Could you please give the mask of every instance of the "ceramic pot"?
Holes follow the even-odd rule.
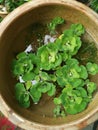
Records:
[[[50,0],[33,0],[16,9],[6,17],[0,25],[0,109],[13,123],[22,128],[28,130],[77,130],[82,128],[89,124],[97,119],[98,119],[98,91],[95,93],[92,101],[87,108],[87,109],[80,113],[75,115],[68,115],[68,116],[64,118],[58,117],[59,118],[54,118],[50,111],[52,111],[53,105],[50,101],[48,102],[46,98],[41,104],[37,105],[33,105],[28,109],[24,109],[19,106],[15,98],[14,93],[14,86],[16,82],[11,73],[11,70],[10,65],[12,60],[16,53],[23,51],[25,48],[25,38],[27,31],[28,26],[29,26],[36,22],[44,22],[46,23],[53,18],[57,16],[60,16],[64,18],[67,22],[68,23],[79,23],[83,24],[86,29],[86,30],[96,43],[96,46],[98,46],[98,17],[96,13],[91,10],[91,9],[80,3],[72,0],[54,0],[56,1]],[[98,81],[96,76],[94,80],[95,80],[98,85]]]

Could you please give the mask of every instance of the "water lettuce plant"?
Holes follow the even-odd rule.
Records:
[[[47,24],[47,27],[50,32],[50,34],[55,34],[56,32],[56,27],[59,25],[63,24],[65,21],[63,18],[59,17],[55,17],[51,22]]]
[[[76,114],[83,111],[83,110],[87,108],[89,102],[92,100],[93,94],[96,89],[97,88],[96,83],[92,82],[89,77],[94,75],[98,73],[98,66],[96,63],[88,62],[85,65],[80,63],[80,61],[74,57],[78,52],[81,47],[82,43],[81,36],[85,33],[85,29],[83,25],[79,24],[72,24],[69,29],[64,30],[62,34],[53,42],[49,42],[48,44],[44,44],[38,48],[36,52],[29,52],[31,53],[24,52],[20,52],[13,61],[12,64],[12,69],[13,75],[17,78],[19,82],[15,85],[15,92],[16,98],[19,103],[22,107],[26,108],[30,107],[31,102],[35,103],[36,104],[40,102],[42,95],[46,93],[48,96],[52,96],[53,97],[53,101],[56,107],[55,107],[53,111],[55,116],[64,116],[68,114]],[[58,23],[59,24],[60,24],[64,22],[64,20],[57,17],[49,24],[49,28],[51,27],[53,32]],[[57,90],[61,90],[59,94],[55,94],[59,91]],[[20,77],[22,81],[20,83]]]

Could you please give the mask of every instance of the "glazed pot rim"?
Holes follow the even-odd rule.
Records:
[[[16,19],[27,12],[33,9],[42,5],[53,4],[58,4],[65,5],[65,4],[71,7],[75,8],[78,8],[76,9],[81,10],[81,8],[83,12],[92,19],[93,19],[94,23],[95,21],[98,26],[98,15],[92,10],[88,7],[84,5],[83,4],[73,0],[54,0],[56,1],[50,0],[43,0],[45,1],[37,0],[35,0],[31,1],[19,7],[9,14],[6,17],[1,23],[0,26],[0,40],[2,36],[8,26]],[[88,119],[94,115],[96,113],[98,113],[98,106],[93,110],[92,110],[90,114],[83,118],[69,123],[67,124],[55,125],[49,126],[51,125],[45,125],[35,122],[31,122],[17,114],[5,103],[2,96],[0,94],[0,109],[9,119],[10,120],[15,124],[24,128],[25,128],[24,126],[24,122],[25,120],[28,125],[31,125],[36,127],[36,125],[43,128],[47,127],[52,128],[58,128],[56,127],[63,128],[73,126],[77,124],[79,124],[84,121]],[[13,111],[13,115],[12,112],[12,110]],[[12,119],[14,118],[15,120]],[[74,4],[74,7],[73,6]]]

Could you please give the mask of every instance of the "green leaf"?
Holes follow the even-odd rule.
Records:
[[[48,43],[46,47],[47,50],[50,55],[51,56],[55,56],[58,52],[58,46],[54,43]]]
[[[60,50],[62,43],[61,45],[62,41],[63,34],[61,34],[55,41],[55,47],[59,50]]]
[[[56,86],[51,83],[51,88],[48,92],[49,97],[50,96],[53,96],[55,94],[56,90]]]
[[[72,59],[68,59],[66,62],[67,68],[68,69],[67,72],[71,70],[72,69],[74,69],[78,74],[81,70],[81,69],[79,65],[79,61],[77,59],[71,58]]]
[[[87,79],[88,75],[87,71],[85,66],[81,65],[80,67],[81,69],[80,73],[79,73],[81,78],[83,79]]]
[[[48,73],[40,71],[40,78],[44,81],[50,81],[50,77],[49,77]]]
[[[24,86],[25,85],[21,83],[17,83],[15,86],[15,96],[17,100],[20,100],[20,96],[24,93],[26,92],[26,90]]]
[[[25,64],[24,63],[25,70],[25,74],[27,71],[27,73],[32,71],[34,66],[33,65],[31,61],[32,60],[27,60]]]
[[[54,114],[54,116],[57,116],[55,117],[60,116],[61,112],[61,106],[57,105],[55,109],[53,110]]]
[[[19,65],[16,65],[13,71],[13,74],[16,76],[22,75],[24,73],[24,69],[22,65],[21,67],[21,64],[17,64]]]
[[[12,67],[13,74],[16,76],[22,75],[27,72],[31,72],[33,69],[33,65],[30,59],[28,59],[27,55],[24,53],[19,53],[21,54],[17,55],[18,60],[13,60]],[[26,56],[25,57],[25,55],[26,55]]]
[[[26,88],[26,90],[29,90],[32,85],[31,81],[27,81],[25,84]]]
[[[2,4],[4,1],[5,0],[0,0],[0,4]]]
[[[82,100],[83,100],[82,97],[75,97],[75,101],[77,104],[81,104]]]
[[[80,104],[74,103],[76,104],[72,104],[67,107],[65,107],[66,112],[69,114],[76,114],[83,111],[87,106],[87,103],[84,101],[83,100]]]
[[[39,101],[42,95],[40,91],[38,91],[38,87],[41,85],[38,83],[34,85],[30,88],[30,95],[34,103],[40,102]]]
[[[0,23],[1,23],[3,19],[0,15]]]
[[[82,87],[83,87],[85,83],[84,84],[84,80],[76,78],[69,81],[69,82],[73,88]]]
[[[91,0],[90,3],[90,7],[95,11],[98,13],[98,1],[96,0]]]
[[[45,93],[49,91],[51,89],[52,83],[45,82],[41,83],[41,84],[38,89],[38,91],[42,92],[40,93]]]
[[[57,79],[57,83],[62,87],[63,87],[68,83],[68,79],[66,78],[67,72],[66,73],[67,68],[66,64],[65,66],[58,68],[56,72]]]
[[[72,96],[72,90],[73,90],[72,86],[66,86],[62,91],[62,93],[64,93],[68,96]]]
[[[84,88],[80,87],[78,88],[77,88],[80,92],[81,93],[81,97],[82,97],[86,98],[87,96],[87,92]]]
[[[38,74],[36,77],[35,75],[35,79],[38,83],[40,80],[40,76]]]
[[[68,77],[73,78],[71,79],[78,78],[80,77],[78,72],[74,69],[73,68],[69,70]]]
[[[70,105],[67,107],[65,107],[65,111],[69,114],[73,114],[71,115],[76,114],[78,113],[78,111],[75,107],[75,105]]]
[[[85,30],[82,24],[72,24],[71,26],[71,30],[73,30],[74,35],[81,36],[83,33],[84,35]]]
[[[87,105],[87,102],[83,101],[82,100],[81,104],[77,104],[75,107],[78,111],[78,113],[81,112],[86,109]]]
[[[60,53],[62,57],[62,61],[64,61],[64,62],[68,60],[69,58],[70,60],[71,55],[69,54],[65,51],[62,53]]]
[[[57,78],[56,75],[52,74],[49,75],[49,76],[51,80],[51,81],[56,82]]]
[[[29,0],[20,0],[22,1],[18,0],[17,1],[15,0],[4,0],[4,3],[3,3],[7,10],[9,12],[13,11],[13,10],[26,2],[31,1]]]
[[[87,70],[89,74],[94,75],[98,73],[98,65],[94,63],[88,62],[86,65]]]
[[[22,78],[24,81],[29,81],[34,79],[35,75],[33,72],[29,72],[29,73],[24,74]]]
[[[27,54],[24,52],[19,53],[16,57],[18,59],[23,59],[27,58]]]
[[[20,105],[21,106],[25,108],[29,108],[30,106],[30,101],[27,102],[19,103]]]
[[[66,72],[66,66],[61,67],[57,68],[56,72],[56,76],[60,77],[64,75],[64,72]]]
[[[61,117],[65,117],[66,115],[65,111],[62,110],[61,113]]]
[[[59,105],[62,103],[61,98],[54,98],[53,102],[54,100],[54,104]]]
[[[41,69],[47,70],[51,69],[51,65],[50,65],[48,60],[49,56],[47,50],[46,51],[46,46],[41,46],[43,47],[38,48],[37,54],[40,60],[39,64],[40,62],[39,66],[40,64],[40,68],[43,68]]]
[[[95,83],[93,82],[88,82],[87,85],[87,89],[88,93],[92,94],[96,89],[97,87]]]
[[[72,91],[73,95],[76,95],[77,97],[81,97],[81,92],[79,90],[75,89]]]
[[[79,61],[77,59],[73,58],[69,59],[66,61],[66,64],[70,67],[74,67],[72,66],[76,67],[74,66],[79,65]]]
[[[60,84],[60,87],[64,87],[68,82],[68,80],[64,77],[57,77],[57,82],[59,86]]]
[[[77,46],[74,48],[74,50],[71,55],[72,55],[72,56],[77,54],[82,44],[81,38],[76,36],[75,35],[76,41]]]
[[[59,66],[60,66],[60,65],[62,62],[62,56],[58,54],[55,56],[55,61],[53,66],[53,70],[54,69]]]
[[[29,101],[29,94],[28,93],[25,93],[21,94],[19,102],[21,103],[21,104]]]
[[[69,104],[68,97],[69,96],[65,93],[63,91],[59,97],[61,100],[63,107],[68,104]]]
[[[29,95],[26,91],[26,90],[24,86],[25,85],[21,83],[17,83],[15,87],[15,94],[16,98],[21,106],[25,108],[28,108],[30,106]]]
[[[39,73],[40,69],[41,68],[37,67],[36,68],[35,67],[33,71],[37,76]]]
[[[62,24],[63,24],[65,20],[63,18],[59,17],[55,17],[47,26],[51,34],[55,34],[55,32],[57,25]]]
[[[33,64],[38,65],[40,60],[37,56],[37,55],[30,53],[29,52],[28,56],[32,63]]]

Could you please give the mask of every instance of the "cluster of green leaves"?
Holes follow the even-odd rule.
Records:
[[[5,6],[7,11],[10,12],[12,11],[19,6],[25,3],[26,2],[31,1],[29,0],[0,0],[0,4],[1,4]]]
[[[89,62],[85,65],[87,66],[81,65],[80,66],[78,60],[74,59],[69,59],[63,67],[61,67],[56,71],[57,79],[58,84],[62,87],[62,92],[59,97],[54,98],[54,102],[57,106],[54,111],[55,115],[58,116],[62,115],[62,111],[64,116],[64,112],[70,114],[76,114],[84,110],[87,106],[90,101],[91,101],[93,92],[96,90],[96,84],[93,82],[89,81],[89,75],[96,75],[94,74],[98,73],[98,65],[94,63]],[[59,108],[59,113],[58,110],[58,106]]]
[[[13,61],[12,64],[12,71],[15,76],[19,79],[21,75],[21,77],[23,81],[22,83],[17,83],[15,87],[16,98],[21,106],[27,108],[30,106],[31,100],[35,103],[39,102],[43,94],[46,93],[50,96],[55,96],[58,89],[56,88],[60,87],[61,92],[58,96],[54,98],[54,104],[58,106],[54,109],[54,111],[55,116],[64,116],[67,114],[75,114],[80,112],[84,110],[87,106],[90,101],[91,101],[93,93],[96,89],[96,85],[95,83],[90,81],[89,79],[89,75],[95,75],[98,71],[98,65],[90,62],[86,63],[86,66],[82,65],[80,65],[79,61],[72,56],[76,55],[81,46],[82,42],[81,39],[81,35],[84,34],[85,30],[82,24],[72,24],[70,28],[64,31],[53,43],[50,43],[40,46],[35,53],[27,53],[23,52],[19,53]]]
[[[55,34],[56,32],[56,27],[59,25],[63,24],[65,21],[63,18],[59,17],[55,17],[49,24],[47,24],[48,29],[50,32],[50,34]]]
[[[21,106],[25,108],[31,107],[30,106],[30,97],[34,103],[38,103],[40,99],[42,96],[42,94],[46,93],[50,96],[53,96],[55,93],[56,89],[54,84],[53,83],[45,82],[35,82],[37,83],[33,85],[31,81],[27,80],[29,81],[27,81],[24,83],[17,83],[15,87],[15,96],[20,105]]]
[[[4,0],[0,0],[0,4],[3,4],[4,2]]]
[[[49,96],[53,96],[55,94],[56,88],[56,86],[51,82],[55,82],[55,76],[52,75],[40,70],[39,63],[40,61],[38,56],[32,53],[28,53],[22,52],[20,53],[15,57],[17,58],[13,60],[12,65],[12,71],[15,77],[16,76],[18,80],[21,77],[23,81],[23,83],[17,83],[15,87],[16,98],[19,102],[20,105],[26,108],[28,108],[30,105],[30,96],[31,98],[32,99],[34,103],[38,103],[42,95],[42,93],[46,93],[46,91]],[[36,83],[31,83],[34,82]]]
[[[98,0],[91,0],[90,5],[91,8],[98,13]]]

